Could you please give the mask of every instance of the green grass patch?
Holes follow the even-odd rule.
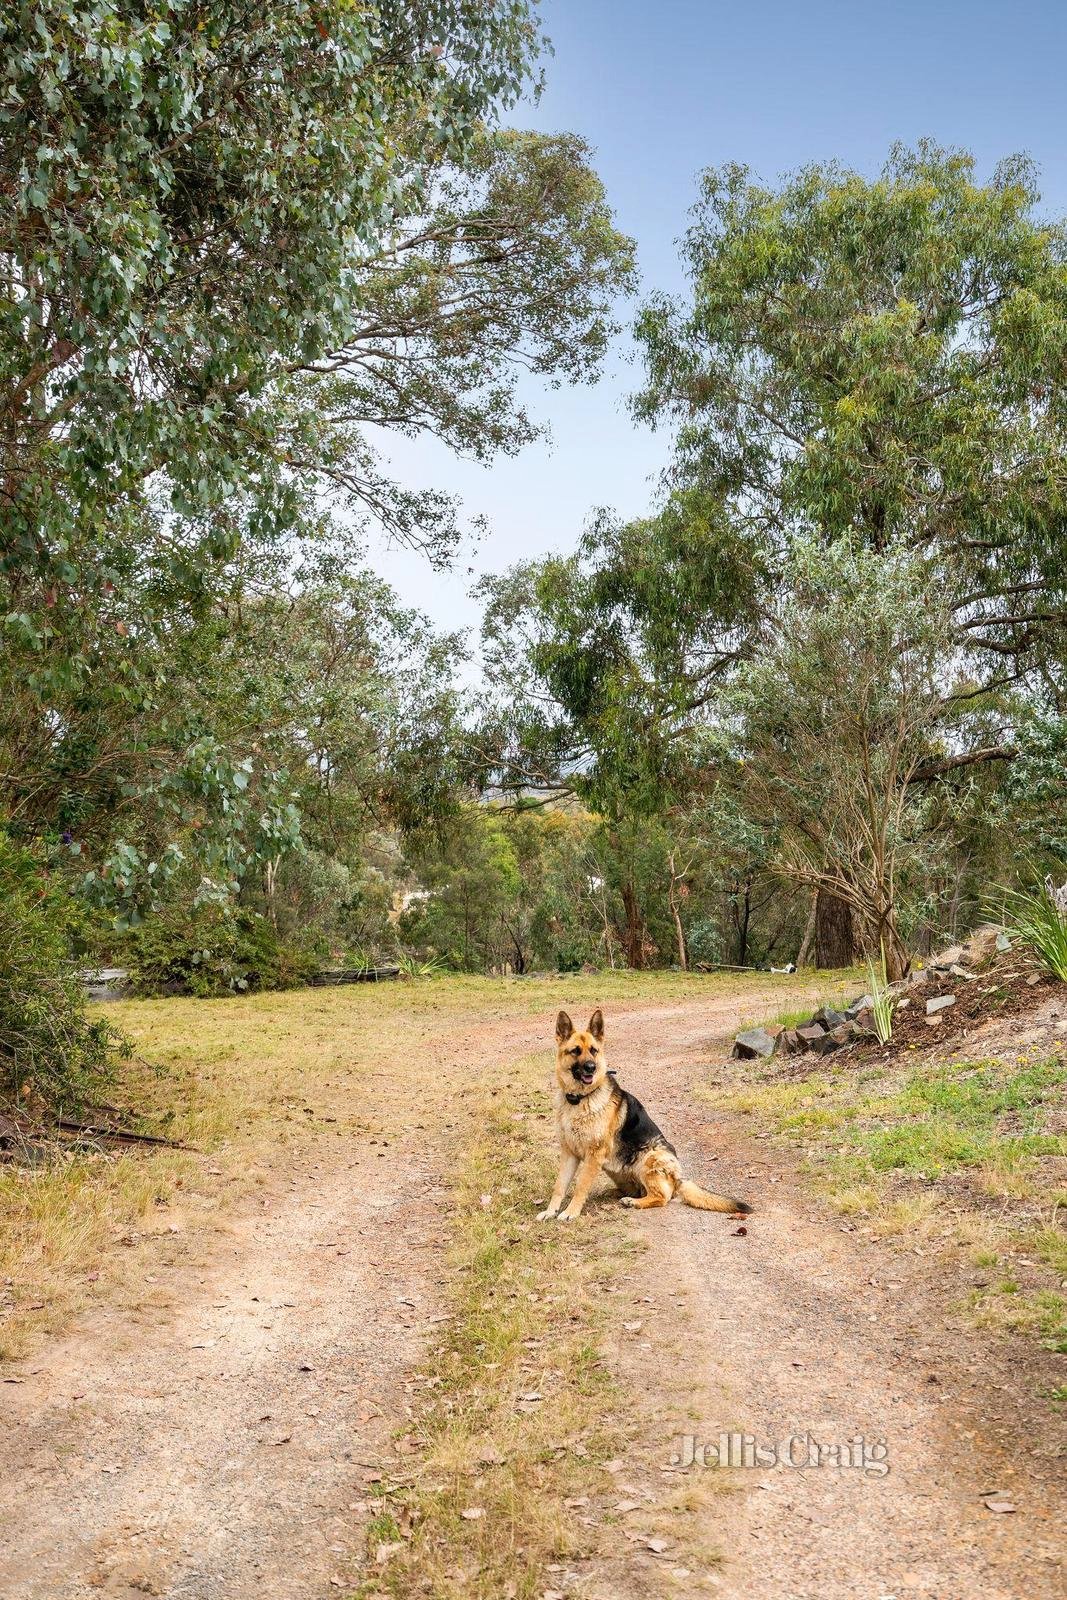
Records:
[[[971,1299],[971,1314],[978,1326],[994,1331],[1021,1333],[1039,1337],[1052,1350],[1067,1350],[1067,1301],[1061,1293],[1047,1289],[1023,1292],[1015,1279],[1007,1279],[991,1289],[975,1291]]]
[[[811,998],[801,1005],[790,1005],[778,1011],[771,1018],[765,1015],[746,1017],[741,1024],[743,1028],[765,1025],[769,1022],[785,1027],[795,1027],[808,1021],[816,1011],[822,1008],[843,1011],[868,988],[866,977],[860,969],[849,969],[850,975],[845,985],[831,993],[823,992]],[[792,982],[809,976],[817,982],[820,975],[814,972],[794,975]],[[752,976],[762,978],[762,974]]]
[[[860,1181],[891,1172],[934,1179],[960,1167],[995,1161],[1011,1170],[1043,1157],[1067,1153],[1067,1139],[1041,1130],[1047,1105],[1061,1098],[1067,1078],[1067,1062],[1059,1057],[1013,1064],[996,1061],[916,1068],[896,1082],[867,1074],[861,1080],[842,1067],[797,1080],[766,1080],[725,1095],[729,1108],[769,1119],[777,1132],[797,1143],[815,1134],[836,1134],[833,1150],[814,1151],[816,1162],[833,1166],[837,1177]]]
[[[1049,1110],[1062,1105],[1067,1087],[1067,1061],[1060,1056],[892,1067],[857,1074],[846,1065],[831,1064],[805,1078],[767,1076],[710,1097],[770,1128],[784,1142],[804,1146],[804,1168],[841,1213],[863,1218],[873,1231],[885,1236],[922,1234],[956,1241],[974,1264],[1012,1271],[1011,1255],[1035,1258],[1058,1284],[1067,1276],[1067,1237],[1062,1188],[1052,1185],[1052,1160],[1067,1156],[1067,1136],[1049,1131]],[[1005,1275],[996,1288],[978,1292],[969,1304],[974,1319],[982,1326],[1038,1336],[1052,1349],[1067,1349],[1063,1296],[1055,1288],[1024,1288],[1017,1277]],[[939,1213],[948,1179],[964,1170],[971,1173],[970,1190],[953,1185],[951,1217]],[[1007,1209],[993,1219],[980,1207],[982,1195],[993,1195],[1005,1208],[1019,1202],[1019,1220],[1013,1224]],[[1048,1219],[1047,1226],[1033,1228],[1035,1205]]]

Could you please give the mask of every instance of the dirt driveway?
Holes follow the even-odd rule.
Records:
[[[322,1140],[299,1165],[262,1173],[263,1186],[205,1242],[163,1241],[145,1274],[167,1287],[167,1307],[106,1305],[22,1363],[0,1390],[0,1594],[7,1600],[159,1595],[179,1600],[305,1600],[352,1592],[347,1561],[362,1539],[369,1492],[409,1404],[409,1381],[447,1300],[448,1176],[472,1085],[545,1043],[545,1016],[455,1026],[421,1062],[368,1079],[364,1091],[380,1132],[376,1141]],[[661,1473],[669,1473],[673,1439],[685,1434],[703,1447],[732,1432],[764,1447],[797,1435],[823,1445],[885,1445],[888,1473],[845,1467],[744,1466],[723,1476],[704,1530],[724,1559],[695,1569],[636,1548],[625,1562],[628,1589],[651,1596],[691,1592],[780,1597],[1060,1597],[1064,1505],[1055,1486],[1062,1463],[1023,1437],[1005,1438],[1013,1415],[1030,1416],[1030,1397],[1011,1395],[1009,1369],[971,1334],[947,1330],[904,1257],[868,1243],[818,1211],[780,1153],[713,1121],[694,1091],[742,1014],[759,1014],[759,993],[735,1001],[629,1005],[609,1015],[610,1042],[624,1082],[646,1100],[698,1177],[758,1204],[749,1229],[676,1206],[632,1219],[652,1240],[626,1284],[641,1309],[640,1334],[619,1335],[609,1357],[646,1397],[662,1425]],[[602,1597],[623,1592],[607,1571],[588,1568],[573,1593]],[[588,1248],[596,1248],[596,1205],[581,1223]],[[982,1502],[999,1494],[1019,1509],[992,1514]]]

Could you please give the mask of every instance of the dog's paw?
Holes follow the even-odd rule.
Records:
[[[560,1212],[557,1218],[557,1222],[569,1222],[575,1220],[581,1214],[579,1213],[567,1210]]]
[[[623,1196],[619,1202],[621,1206],[632,1208],[636,1203],[636,1198],[631,1196]]]
[[[537,1213],[537,1220],[543,1222],[554,1219],[557,1214],[550,1208],[546,1208]]]

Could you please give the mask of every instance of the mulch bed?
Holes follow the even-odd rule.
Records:
[[[1016,958],[998,963],[968,979],[946,974],[931,975],[926,984],[911,991],[911,1006],[894,1014],[893,1039],[885,1046],[875,1041],[862,1041],[850,1048],[852,1060],[888,1060],[919,1047],[927,1048],[966,1036],[977,1027],[1030,1012],[1059,990],[1067,1003],[1067,987],[1054,976]],[[926,1014],[926,1002],[935,997],[955,994],[956,1004],[938,1014],[941,1021],[934,1025]]]
[[[926,981],[909,990],[910,1006],[894,1014],[893,1038],[885,1045],[874,1039],[861,1039],[825,1055],[809,1051],[796,1055],[777,1055],[760,1063],[760,1077],[783,1080],[800,1079],[825,1072],[835,1061],[854,1067],[893,1062],[919,1049],[935,1049],[962,1041],[978,1027],[1030,1013],[1059,991],[1067,1009],[1067,985],[1013,952],[969,978],[930,971]],[[944,995],[955,995],[957,1004],[939,1013],[940,1021],[932,1025],[926,1014],[926,1000]],[[743,1064],[754,1068],[755,1061]]]

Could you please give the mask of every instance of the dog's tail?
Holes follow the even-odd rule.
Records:
[[[746,1215],[752,1213],[753,1207],[742,1200],[708,1191],[693,1181],[683,1178],[678,1185],[677,1192],[685,1204],[697,1209],[737,1215]]]

